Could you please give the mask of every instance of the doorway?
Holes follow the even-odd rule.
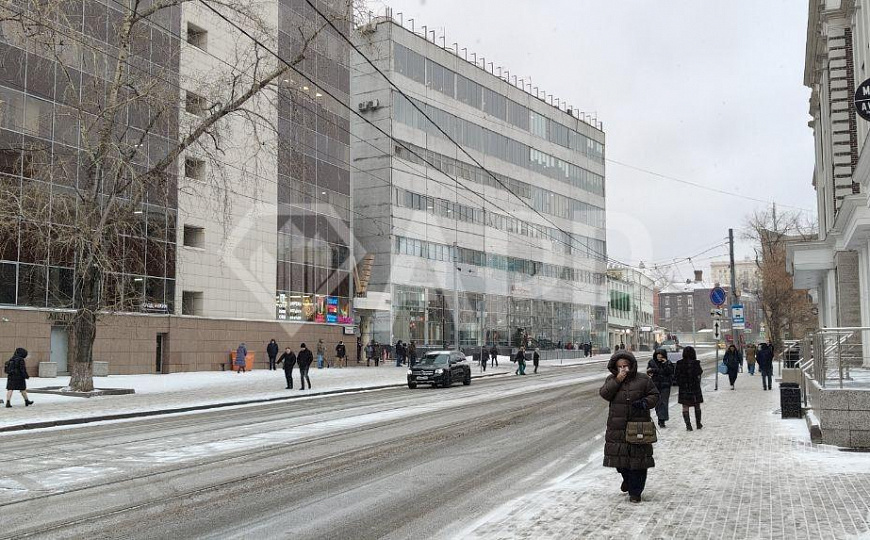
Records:
[[[168,373],[168,366],[166,360],[168,340],[168,334],[162,333],[158,333],[156,337],[155,373]]]
[[[68,374],[68,344],[69,344],[67,327],[63,326],[52,326],[50,338],[50,353],[49,360],[57,365],[57,374]]]

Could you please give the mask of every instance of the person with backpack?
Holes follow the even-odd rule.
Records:
[[[299,367],[301,387],[300,390],[305,390],[305,383],[308,382],[308,389],[311,390],[311,382],[308,373],[313,360],[313,356],[310,350],[306,348],[306,343],[302,343],[300,347],[301,350],[297,356],[297,362]]]
[[[297,362],[296,354],[292,352],[291,347],[287,347],[285,351],[277,361],[278,364],[283,364],[286,382],[287,384],[286,389],[292,389],[293,387],[292,371]]]
[[[269,370],[276,370],[276,359],[279,351],[279,347],[275,339],[271,339],[267,347],[267,354],[269,361]]]
[[[27,372],[25,360],[28,354],[27,350],[23,348],[17,348],[11,358],[4,364],[4,370],[7,376],[6,408],[12,408],[11,401],[13,391],[18,390],[24,399],[25,406],[29,406],[34,403],[28,399],[26,388],[26,380],[30,378]]]

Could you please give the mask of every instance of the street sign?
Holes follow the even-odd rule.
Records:
[[[725,290],[720,287],[716,287],[711,290],[710,295],[710,299],[713,304],[717,306],[724,304],[727,296]]]
[[[736,304],[731,306],[732,325],[732,329],[739,330],[745,330],[744,306],[741,304]]]
[[[721,324],[718,320],[713,323],[713,335],[714,339],[718,342],[721,338]]]
[[[859,116],[866,120],[870,120],[870,79],[867,79],[856,88],[854,99],[855,110]]]

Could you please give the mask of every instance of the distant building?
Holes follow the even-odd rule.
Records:
[[[611,348],[621,344],[633,350],[651,350],[654,340],[654,303],[655,293],[653,280],[640,271],[632,268],[613,266],[607,270],[609,296],[608,313],[608,344]]]
[[[761,290],[762,286],[761,278],[757,263],[753,260],[747,258],[741,261],[735,261],[736,287],[741,291],[757,293]],[[715,261],[710,264],[711,270],[711,278],[713,284],[718,283],[724,286],[730,286],[731,280],[730,261]]]

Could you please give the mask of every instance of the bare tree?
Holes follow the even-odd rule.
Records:
[[[809,240],[813,235],[813,226],[802,220],[800,214],[788,212],[777,212],[775,206],[771,209],[756,212],[748,218],[744,238],[754,241],[755,259],[761,279],[760,300],[763,308],[769,340],[775,351],[783,351],[783,340],[788,332],[794,337],[800,337],[805,330],[815,325],[812,303],[807,290],[794,290],[792,277],[788,272],[786,266],[786,247],[788,243]]]
[[[301,16],[285,63],[222,20],[231,38],[219,58],[212,54],[213,66],[187,78],[180,75],[179,64],[186,38],[178,25],[180,9],[207,9],[192,0],[97,0],[86,2],[83,22],[81,0],[13,0],[0,3],[0,41],[39,56],[33,65],[56,66],[57,88],[53,144],[25,136],[24,143],[6,143],[0,150],[4,175],[0,179],[0,249],[18,243],[29,259],[45,264],[50,260],[71,267],[71,294],[60,294],[59,306],[75,307],[71,326],[72,371],[70,386],[77,391],[92,391],[92,361],[98,318],[109,312],[142,309],[141,280],[149,265],[171,264],[175,255],[164,241],[175,242],[174,210],[183,166],[193,166],[186,156],[212,164],[206,186],[230,198],[232,191],[223,172],[229,123],[243,123],[246,135],[262,141],[262,152],[274,151],[267,141],[275,141],[275,127],[263,108],[272,100],[302,98],[300,87],[283,85],[305,67],[306,53],[327,25],[325,21]],[[278,31],[258,0],[208,0],[206,4],[246,30],[269,49],[278,51]],[[89,26],[86,9],[93,3],[108,12],[106,27]],[[22,131],[40,129],[39,113],[28,108]],[[352,15],[350,0],[330,16],[349,19]],[[148,221],[148,231],[143,231],[146,214],[168,215],[167,219]],[[14,58],[0,59],[9,65]]]

